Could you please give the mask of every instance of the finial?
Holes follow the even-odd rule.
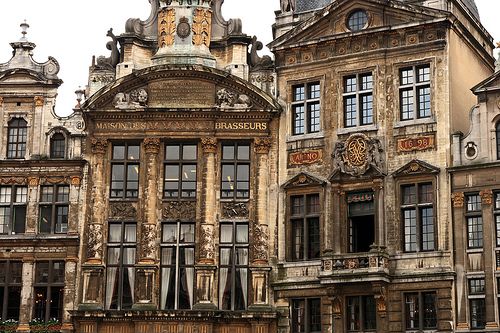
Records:
[[[497,42],[496,47],[499,48],[500,48],[500,42]]]
[[[30,26],[29,25],[26,21],[25,19],[24,22],[20,24],[20,26],[22,30],[22,35],[23,35],[21,39],[19,40],[22,41],[27,41],[26,34],[27,34],[27,30]]]
[[[76,101],[77,99],[77,103],[76,107],[79,108],[81,107],[81,103],[82,99],[83,98],[85,94],[85,90],[82,89],[80,85],[76,91],[75,90],[76,97],[77,95]]]

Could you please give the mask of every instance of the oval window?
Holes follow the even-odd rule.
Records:
[[[347,23],[349,30],[354,31],[358,31],[364,29],[367,25],[368,21],[368,17],[367,13],[363,10],[357,10],[350,14],[348,18],[348,22]]]

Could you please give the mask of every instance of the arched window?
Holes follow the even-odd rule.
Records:
[[[497,155],[497,159],[500,160],[500,121],[499,121],[496,126],[496,139]]]
[[[17,159],[24,158],[26,152],[27,130],[27,123],[24,119],[20,118],[15,118],[10,121],[8,125],[8,139],[7,158],[12,159]]]
[[[65,158],[65,138],[63,134],[61,133],[56,133],[51,137],[50,144],[50,158]]]

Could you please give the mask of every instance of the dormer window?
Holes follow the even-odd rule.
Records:
[[[359,31],[366,28],[368,24],[368,14],[363,10],[356,10],[350,14],[347,21],[347,26],[350,31],[354,32]]]
[[[56,159],[60,159],[65,158],[65,138],[63,134],[61,133],[57,133],[52,136],[52,137],[50,141],[50,157]]]
[[[24,119],[20,118],[15,118],[10,121],[8,125],[8,137],[7,158],[12,159],[21,159],[25,157],[26,150],[27,136],[27,123]]]

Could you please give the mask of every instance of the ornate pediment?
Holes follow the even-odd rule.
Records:
[[[371,29],[377,28],[402,26],[412,22],[425,21],[429,21],[439,16],[443,16],[442,12],[432,9],[415,5],[406,4],[399,1],[361,0],[338,0],[327,6],[318,12],[308,20],[304,22],[269,44],[270,48],[284,48],[304,42],[310,43],[314,41],[318,41],[345,35],[350,31],[347,25],[349,15],[354,11],[360,9],[366,12],[368,17],[367,27],[365,28],[368,33]]]
[[[282,186],[283,189],[295,188],[299,187],[308,186],[324,186],[327,182],[327,180],[321,178],[310,174],[305,172],[302,172],[297,175],[293,177],[284,184]]]
[[[436,174],[440,172],[439,168],[438,168],[420,160],[414,159],[401,168],[394,172],[393,176],[396,177],[425,174]]]

